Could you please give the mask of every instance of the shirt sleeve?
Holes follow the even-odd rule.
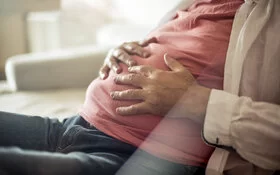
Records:
[[[275,104],[260,102],[254,102],[251,98],[245,97],[241,97],[219,90],[212,90],[209,100],[207,108],[203,132],[203,136],[206,142],[212,145],[219,146],[232,147],[239,153],[241,157],[258,166],[265,169],[276,170],[280,169],[280,106]]]

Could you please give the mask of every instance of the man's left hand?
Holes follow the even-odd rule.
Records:
[[[120,75],[115,78],[115,82],[118,84],[133,85],[131,86],[139,87],[139,89],[131,89],[123,91],[116,92],[112,92],[111,95],[114,100],[138,100],[143,101],[131,106],[117,108],[116,112],[121,115],[151,114],[156,115],[164,116],[180,99],[188,90],[192,86],[196,86],[197,83],[191,73],[182,65],[176,60],[166,55],[165,55],[164,59],[166,64],[172,71],[165,71],[161,70],[148,66],[136,66],[129,68],[130,74],[124,75]]]

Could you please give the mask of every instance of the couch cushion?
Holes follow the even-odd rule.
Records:
[[[36,115],[53,118],[56,117],[61,120],[67,117],[77,114],[79,107],[83,104],[85,93],[85,89],[65,89],[61,90],[41,91],[33,92],[35,91],[25,92],[13,92],[3,89],[5,88],[2,84],[2,88],[0,85],[0,111],[4,111],[8,112],[19,113],[29,115]]]

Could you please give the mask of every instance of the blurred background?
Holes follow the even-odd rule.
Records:
[[[0,80],[5,79],[4,68],[7,59],[15,55],[28,53],[47,52],[53,52],[65,49],[90,46],[104,46],[113,47],[125,41],[138,40],[143,38],[149,31],[155,27],[162,16],[181,0],[88,0],[0,0]]]

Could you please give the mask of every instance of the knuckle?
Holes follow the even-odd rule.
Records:
[[[116,93],[112,93],[111,96],[114,100],[115,99],[118,97],[118,94]]]
[[[136,43],[140,46],[144,45],[146,43],[146,39],[139,41]]]
[[[139,111],[137,107],[135,106],[130,106],[129,110],[133,113],[137,113]]]
[[[106,72],[107,69],[107,65],[103,65],[99,70],[99,72],[103,72],[101,73]]]
[[[139,69],[140,72],[146,72],[147,68],[144,66],[140,66]]]
[[[109,57],[111,58],[108,58],[109,63],[110,62],[114,62],[116,59],[113,57]]]
[[[152,76],[154,79],[158,79],[162,77],[163,76],[164,76],[161,72],[157,71],[155,72],[154,72]]]
[[[104,71],[105,67],[104,65],[100,67],[102,68],[99,69],[99,73],[100,72]]]
[[[153,93],[152,90],[147,90],[146,93],[147,96],[150,97],[154,94]]]
[[[158,96],[154,94],[153,96],[152,94],[151,100],[152,104],[159,104],[160,103],[160,99],[159,96]]]
[[[159,96],[156,92],[158,91],[154,90],[150,90],[147,92],[147,97],[148,95],[149,99],[150,104],[155,105],[162,103],[161,102],[161,100]]]
[[[108,66],[111,68],[116,65],[116,61],[115,58],[112,58],[108,60]]]
[[[127,91],[124,91],[122,95],[129,96],[130,96],[134,93],[133,92],[129,90],[125,90]]]
[[[123,97],[123,92],[116,92],[118,93],[114,93],[113,97],[114,95],[114,98],[119,98]]]
[[[132,81],[136,79],[136,74],[129,74],[127,78],[128,78],[128,80]]]
[[[123,47],[131,43],[127,42],[124,42],[119,46],[122,47]]]
[[[131,43],[125,43],[121,46],[126,49],[130,49],[132,47],[133,43],[129,42]]]
[[[130,50],[130,51],[135,53],[136,51],[137,53],[137,48],[133,45],[128,45],[130,46],[126,48]]]
[[[123,61],[127,59],[126,56],[127,55],[123,52],[120,52],[118,56],[118,59],[123,60]]]
[[[123,49],[119,48],[117,49],[115,49],[113,53],[113,56],[118,57],[120,56],[118,55],[120,55],[124,52]]]
[[[106,73],[104,69],[100,69],[99,72],[99,76],[104,75],[102,74]]]

